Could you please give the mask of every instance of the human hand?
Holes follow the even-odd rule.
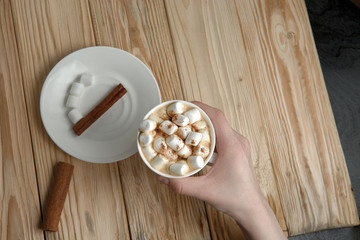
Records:
[[[269,231],[265,231],[266,236],[260,234],[258,221],[268,220],[264,226],[273,226],[275,239],[282,239],[278,236],[284,236],[280,227],[271,209],[262,194],[257,181],[255,175],[251,158],[251,153],[249,141],[243,136],[233,130],[227,121],[224,114],[219,110],[209,106],[200,102],[193,102],[206,112],[213,123],[216,135],[216,147],[218,158],[208,173],[202,176],[177,179],[159,178],[162,183],[167,184],[177,193],[195,197],[204,201],[233,217],[245,231],[251,239],[270,239]]]

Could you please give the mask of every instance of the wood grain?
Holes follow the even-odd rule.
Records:
[[[234,3],[229,1],[225,4],[215,1],[166,1],[166,5],[181,77],[181,82],[183,86],[186,100],[200,100],[222,109],[234,128],[244,135],[250,140],[252,147],[252,154],[257,176],[262,190],[274,211],[283,229],[287,230],[285,224],[268,151],[260,114],[258,110],[257,102],[247,60],[243,58],[246,54],[238,20]],[[237,239],[242,236],[240,229],[232,219],[208,207],[208,211],[212,229],[212,236],[216,239]]]
[[[0,106],[0,200],[1,204],[0,209],[0,239],[43,239],[43,232],[38,228],[41,221],[40,203],[36,181],[36,174],[30,138],[30,133],[29,129],[22,83],[22,78],[19,61],[16,43],[16,39],[10,4],[8,0],[0,2]]]
[[[158,0],[154,1],[100,1],[94,0],[90,1],[95,33],[98,45],[107,45],[121,48],[135,55],[151,68],[159,84],[163,100],[178,99],[183,99],[180,82],[178,77],[175,59],[163,1]],[[174,194],[167,186],[162,186],[157,179],[156,175],[143,164],[138,154],[119,163],[119,169],[121,176],[132,239],[211,239],[204,205],[200,200]]]
[[[318,230],[359,224],[355,203],[347,170],[319,63],[313,40],[304,1],[279,1],[275,2],[257,1],[245,3],[237,0],[237,8],[240,21],[246,23],[248,28],[242,27],[243,34],[248,52],[251,74],[254,79],[263,79],[263,81],[254,81],[263,120],[272,163],[274,169],[284,213],[290,235],[294,235]]]
[[[290,235],[294,235],[317,230],[358,224],[358,217],[349,179],[322,76],[303,1],[235,1],[235,6],[231,0],[225,4],[214,1],[165,1],[182,83],[186,100],[200,99],[223,110],[235,129],[250,139],[257,176],[264,194],[268,199],[283,229],[288,229]],[[220,232],[213,229],[223,229],[223,225],[210,220],[213,236]],[[235,238],[238,233],[234,229],[218,238]]]
[[[117,164],[96,165],[79,161],[64,153],[51,141],[41,123],[39,104],[41,86],[52,67],[62,58],[74,50],[95,45],[106,45],[121,48],[134,54],[152,70],[159,84],[163,100],[177,99],[200,100],[223,110],[234,128],[250,139],[252,154],[258,180],[285,233],[292,235],[324,229],[357,225],[359,221],[350,182],[316,52],[305,6],[303,1],[230,0],[220,1],[213,0],[199,1],[193,0],[171,1],[122,0],[35,1],[5,0],[0,2],[0,127],[0,223],[0,239],[43,239],[43,233],[38,227],[52,177],[53,167],[57,161],[66,161],[76,166],[57,233],[45,233],[47,239],[243,239],[241,231],[231,218],[195,199],[177,195],[157,181],[156,175],[143,164],[138,154]]]
[[[61,218],[59,229],[57,233],[46,233],[46,239],[129,239],[129,235],[120,179],[116,164],[98,165],[86,163],[72,158],[63,152],[51,141],[41,123],[39,107],[39,102],[41,87],[47,75],[56,62],[69,53],[80,48],[90,46],[95,44],[87,1],[45,1],[41,0],[33,1],[19,1],[15,0],[11,3],[15,22],[15,27],[18,43],[21,67],[23,75],[25,93],[36,165],[41,202],[44,203],[51,182],[54,164],[58,161],[70,162],[75,166],[74,174]]]

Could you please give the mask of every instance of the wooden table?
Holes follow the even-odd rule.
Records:
[[[0,4],[0,174],[0,239],[240,239],[241,231],[233,220],[201,201],[176,194],[158,182],[155,175],[142,164],[138,154],[118,163],[98,165],[80,161],[71,157],[58,148],[47,135],[40,118],[39,103],[41,87],[49,71],[62,58],[76,49],[97,45],[105,45],[121,48],[134,54],[151,68],[160,86],[163,100],[177,99],[200,100],[223,110],[234,128],[250,139],[252,146],[252,154],[258,180],[285,233],[289,236],[323,229],[357,225],[359,220],[347,170],[322,75],[305,6],[303,1],[230,0],[224,1],[122,0],[81,0],[45,1],[2,0]],[[57,233],[44,233],[39,225],[55,165],[59,160],[75,164],[74,174]]]

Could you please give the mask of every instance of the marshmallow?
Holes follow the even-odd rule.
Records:
[[[192,153],[192,151],[186,144],[182,149],[177,152],[178,155],[183,158],[188,158]]]
[[[188,165],[192,168],[197,169],[202,168],[204,165],[204,159],[200,156],[190,156],[187,160]]]
[[[171,161],[167,164],[166,169],[169,174],[170,172],[170,166],[174,164],[175,162],[176,161]]]
[[[209,155],[209,148],[201,144],[200,144],[196,147],[195,148],[193,152],[194,155],[197,155],[202,157],[205,158]]]
[[[189,145],[196,146],[200,143],[201,140],[203,135],[201,133],[195,132],[190,132],[186,138],[185,143]]]
[[[152,143],[153,141],[153,135],[150,133],[141,133],[139,137],[139,141],[142,146],[146,146]]]
[[[140,130],[144,132],[151,131],[152,131],[156,128],[157,124],[155,121],[147,119],[146,119],[142,121],[140,125]]]
[[[175,163],[174,163],[169,166],[169,172],[174,175],[181,176],[185,175],[189,170],[189,168],[188,164],[184,161],[180,161]]]
[[[178,156],[175,151],[170,148],[167,148],[167,149],[163,155],[170,160],[176,161],[178,158]]]
[[[209,131],[206,129],[202,129],[198,131],[202,134],[202,137],[201,142],[210,142],[210,138]]]
[[[172,121],[177,125],[181,127],[183,127],[189,124],[190,121],[189,118],[183,115],[175,115],[172,117]]]
[[[154,158],[157,154],[154,149],[150,146],[149,145],[143,148],[142,149],[143,154],[145,155],[146,159],[150,160]]]
[[[182,148],[184,147],[184,143],[182,139],[176,135],[174,135],[167,137],[166,140],[167,145],[173,149],[173,150],[178,151]]]
[[[199,110],[195,108],[192,109],[184,113],[184,115],[188,117],[190,121],[190,124],[192,124],[200,120],[201,118],[201,114]]]
[[[82,74],[80,78],[80,83],[81,83],[85,86],[89,86],[93,84],[94,80],[94,75],[86,73],[84,74]]]
[[[159,124],[165,120],[163,119],[158,116],[154,114],[155,115],[151,114],[148,119],[153,121],[157,123],[158,124]]]
[[[171,117],[177,114],[177,115],[182,114],[185,110],[185,105],[183,103],[179,102],[176,102],[174,103],[169,106],[168,106],[167,110],[167,114]]]
[[[176,132],[178,128],[175,124],[168,120],[166,120],[162,122],[159,126],[160,130],[161,130],[165,133],[169,135],[171,135]]]
[[[151,162],[151,166],[157,170],[158,170],[164,167],[169,161],[167,158],[161,155],[157,155]]]
[[[180,127],[178,130],[178,134],[183,140],[186,139],[186,138],[191,131],[191,126],[186,126],[184,127]]]
[[[74,82],[73,82],[71,86],[70,93],[72,95],[77,96],[81,96],[82,93],[84,89],[84,85],[82,83]]]
[[[66,107],[71,108],[78,108],[79,106],[80,98],[77,96],[69,95],[66,102]]]
[[[207,126],[206,122],[201,120],[196,122],[192,125],[198,132],[198,130],[205,129]]]
[[[161,137],[157,137],[154,142],[153,145],[153,146],[155,150],[156,151],[160,153],[165,153],[167,149],[167,144],[166,146],[165,138]]]
[[[68,114],[68,116],[72,123],[75,124],[81,119],[83,118],[83,117],[79,111],[78,109],[72,109]]]

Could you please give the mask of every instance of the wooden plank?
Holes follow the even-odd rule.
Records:
[[[23,1],[13,0],[12,5],[15,22],[15,27],[19,48],[20,59],[24,81],[25,95],[30,123],[30,127],[36,163],[41,202],[43,207],[48,192],[54,165],[58,161],[66,161],[75,165],[74,173],[60,222],[58,233],[46,233],[46,239],[110,239],[114,238],[121,239],[129,239],[129,235],[120,179],[116,164],[107,164],[99,165],[87,163],[72,158],[60,150],[51,140],[46,133],[41,121],[39,107],[39,101],[42,84],[50,70],[61,58],[75,50],[95,44],[87,1],[47,1],[43,0],[31,1]]]
[[[279,197],[277,190],[261,117],[248,64],[246,57],[246,50],[237,15],[235,3],[231,1],[222,2],[216,1],[166,1],[166,5],[180,74],[186,100],[200,100],[222,109],[234,128],[248,138],[251,142],[253,159],[257,177],[263,192],[275,213],[284,231],[286,228]],[[243,238],[240,229],[233,220],[208,206],[208,213],[213,239],[236,239]]]
[[[224,110],[234,127],[250,139],[253,149],[256,172],[262,189],[276,213],[280,223],[285,231],[281,208],[284,212],[290,235],[327,228],[353,225],[358,223],[355,204],[346,167],[323,80],[307,17],[306,9],[303,2],[292,2],[280,1],[272,3],[265,1],[236,1],[236,7],[229,1],[221,4],[211,1],[186,1],[180,2],[166,1],[167,9],[182,83],[184,87],[185,99],[201,99]],[[277,198],[273,199],[266,193],[272,191]],[[279,201],[276,186],[280,195],[281,207]]]
[[[177,71],[175,59],[163,1],[159,0],[153,1],[104,1],[91,0],[90,3],[95,29],[97,44],[102,45],[107,45],[121,48],[132,53],[148,65],[154,74],[159,84],[163,101],[174,99],[183,99]],[[174,194],[169,188],[159,183],[156,175],[143,164],[138,154],[119,163],[119,168],[122,180],[131,234],[133,239],[211,239],[204,205],[201,201],[191,198]]]
[[[37,227],[41,219],[40,204],[36,180],[36,175],[27,116],[23,91],[22,78],[19,61],[11,9],[9,0],[0,1],[0,107],[0,200],[1,204],[0,209],[0,239],[44,239],[42,230]]]
[[[246,47],[249,63],[266,135],[284,214],[289,231],[289,236],[323,229],[357,225],[359,222],[350,181],[322,74],[311,30],[304,1],[236,1],[237,10]]]

